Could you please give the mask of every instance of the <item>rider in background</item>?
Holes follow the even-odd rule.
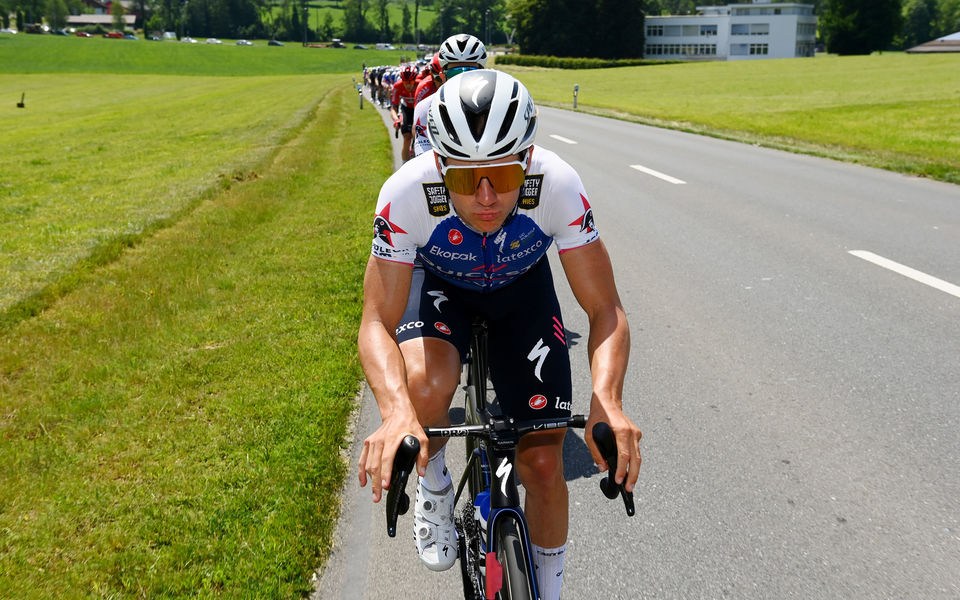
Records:
[[[596,227],[587,194],[576,171],[554,153],[533,144],[539,114],[525,87],[511,75],[493,70],[475,70],[450,79],[432,96],[427,129],[433,149],[405,163],[383,184],[376,208],[373,245],[364,280],[364,304],[358,339],[360,360],[379,407],[383,424],[365,439],[359,463],[359,484],[371,481],[374,503],[389,486],[395,452],[405,434],[415,435],[421,443],[414,522],[415,543],[422,563],[435,572],[450,568],[457,558],[457,541],[453,519],[454,485],[445,464],[443,439],[425,438],[423,426],[448,426],[450,405],[458,387],[475,317],[487,321],[490,374],[503,414],[520,420],[569,417],[572,406],[571,369],[561,313],[546,252],[555,240],[565,275],[590,324],[587,348],[593,385],[585,439],[595,462],[603,469],[607,467],[592,438],[592,425],[603,420],[614,430],[620,458],[614,478],[632,492],[638,476],[640,431],[622,410],[623,386],[630,348],[628,323],[617,292],[610,260]],[[563,471],[563,429],[526,435],[517,450],[517,474],[525,489],[525,510],[542,599],[559,599],[568,530],[568,493]]]
[[[401,151],[401,159],[406,162],[410,157],[410,150],[412,139],[413,113],[417,71],[410,65],[401,67],[399,79],[394,85],[391,100],[390,114],[394,121],[394,128],[399,127],[403,138],[403,143]]]
[[[438,88],[445,80],[467,71],[486,68],[487,56],[484,44],[476,37],[466,34],[458,34],[450,37],[442,43],[434,59],[438,70],[436,77]],[[428,94],[423,101],[418,101],[414,113],[415,133],[412,150],[414,155],[418,155],[430,149],[430,142],[426,130],[427,119],[431,103]]]

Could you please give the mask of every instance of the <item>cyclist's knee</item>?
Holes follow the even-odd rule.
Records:
[[[517,468],[519,477],[525,488],[529,490],[550,490],[564,481],[562,451],[562,436],[558,445],[554,443],[534,446],[523,449],[518,458]]]

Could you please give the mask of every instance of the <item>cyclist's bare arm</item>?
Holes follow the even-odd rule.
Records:
[[[368,382],[377,401],[382,420],[381,426],[365,439],[358,467],[359,485],[366,486],[368,474],[371,480],[373,501],[379,502],[383,488],[389,488],[393,459],[398,446],[405,435],[412,434],[420,440],[421,449],[418,461],[418,472],[423,473],[427,462],[427,442],[408,393],[404,363],[395,335],[396,328],[404,312],[411,284],[412,265],[388,261],[371,256],[368,263],[364,280],[364,304],[358,338],[359,357]]]
[[[592,374],[593,392],[586,437],[594,461],[604,470],[608,466],[592,439],[593,424],[600,421],[608,422],[616,437],[619,457],[615,475],[617,483],[625,482],[627,491],[632,491],[636,482],[641,461],[639,450],[640,430],[622,411],[623,385],[629,357],[630,341],[628,322],[617,291],[610,259],[602,239],[561,253],[561,262],[574,295],[588,316],[590,327],[588,342],[588,355]]]

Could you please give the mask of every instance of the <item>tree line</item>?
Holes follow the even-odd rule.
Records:
[[[462,32],[473,34],[489,44],[517,45],[522,53],[552,55],[561,57],[640,58],[644,50],[644,19],[646,15],[695,14],[698,6],[737,4],[731,0],[134,0],[133,11],[137,16],[136,27],[149,31],[174,31],[181,35],[314,41],[340,38],[356,42],[389,42],[437,44],[450,35]],[[862,54],[884,49],[904,49],[960,30],[960,0],[807,0],[819,17],[819,36],[828,51],[840,54]],[[55,29],[65,26],[67,14],[80,14],[89,10],[82,0],[0,0],[0,17],[5,28],[15,24],[17,29],[44,20]],[[329,9],[321,22],[311,21],[310,10],[319,8],[333,9],[341,14],[338,20]],[[420,21],[422,9],[429,9],[433,18],[427,27]]]

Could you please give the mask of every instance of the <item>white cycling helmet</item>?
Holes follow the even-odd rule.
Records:
[[[487,55],[484,44],[477,37],[467,34],[458,34],[448,38],[442,43],[438,52],[440,69],[445,70],[450,63],[474,63],[479,64],[480,68],[485,68],[487,60]]]
[[[528,91],[522,83],[507,73],[493,70],[478,70],[465,73],[449,80],[441,86],[435,95],[428,112],[428,137],[433,148],[440,156],[470,161],[488,161],[519,153],[533,144],[537,127],[538,111]]]

